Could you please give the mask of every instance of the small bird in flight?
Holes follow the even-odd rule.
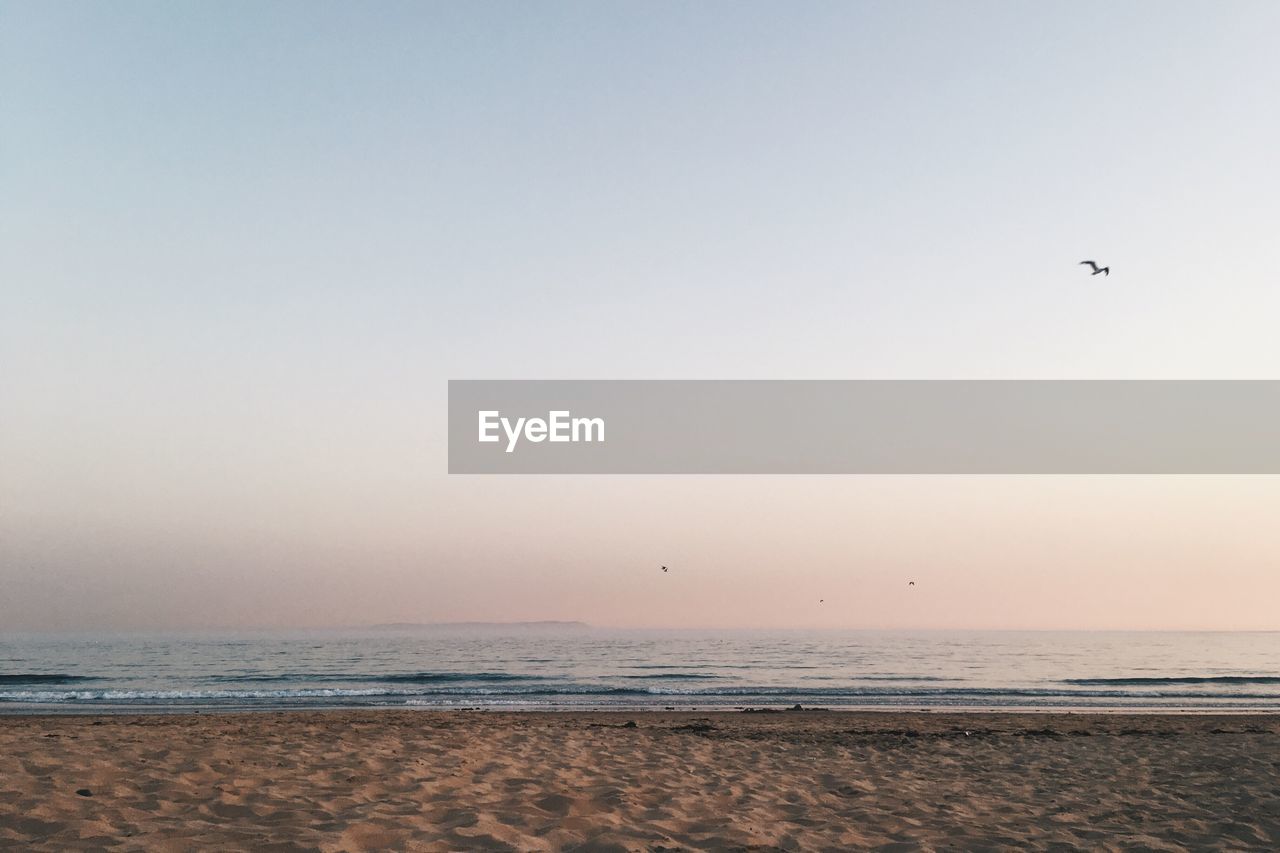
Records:
[[[1103,274],[1109,277],[1109,266],[1105,267],[1099,267],[1095,261],[1089,260],[1081,261],[1079,265],[1090,265],[1093,271],[1092,271],[1091,275]]]
[[[819,604],[824,603],[824,599],[820,599]]]
[[[912,586],[913,587],[915,586],[915,582],[913,581],[909,581],[908,584],[908,586]]]
[[[667,566],[662,566],[661,569],[662,572],[666,573],[669,571]]]

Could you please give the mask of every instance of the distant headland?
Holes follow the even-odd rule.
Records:
[[[591,628],[590,624],[579,621],[566,621],[545,620],[541,621],[506,622],[486,622],[482,621],[460,622],[435,622],[423,623],[403,622],[376,624],[368,627],[372,630],[385,631],[482,630],[582,630]]]

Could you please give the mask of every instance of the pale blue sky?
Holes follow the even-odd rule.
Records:
[[[1280,495],[1274,481],[1122,481],[1019,485],[738,480],[449,480],[442,456],[446,378],[1279,377],[1280,63],[1273,53],[1280,6],[1272,2],[656,4],[0,3],[0,583],[0,620],[55,626],[310,623],[424,618],[574,618],[624,624],[808,624],[809,614],[770,610],[781,589],[762,579],[757,599],[707,615],[709,598],[618,607],[618,578],[657,559],[664,540],[701,556],[711,591],[742,571],[740,550],[805,561],[828,588],[901,564],[946,574],[948,560],[907,540],[921,513],[957,500],[974,509],[973,523],[1007,531],[1014,508],[1065,488],[1117,514],[1180,495],[1151,526],[1219,542],[1225,507]],[[861,553],[844,514],[790,546],[787,532],[814,523],[814,501],[876,514],[886,487],[904,540]],[[1026,570],[992,543],[959,537],[950,556],[969,585]],[[1275,536],[1260,529],[1231,539],[1245,582],[1274,575]],[[869,608],[822,618],[835,624],[954,625],[965,616]],[[1190,580],[1186,600],[1135,619],[1142,624],[1190,625],[1206,592]],[[738,542],[750,494],[772,509],[760,542]],[[969,622],[999,625],[1002,612],[1039,614],[1034,590]],[[1119,546],[1109,559],[1139,585],[1138,559]],[[1110,279],[1090,278],[1075,262],[1089,256],[1113,266]],[[1078,623],[1128,627],[1123,608]],[[1173,558],[1189,549],[1175,536],[1159,546]]]

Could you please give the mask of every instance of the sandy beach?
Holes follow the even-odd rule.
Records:
[[[861,849],[1025,848],[1274,849],[1280,842],[1280,716],[781,712],[777,713],[531,713],[336,711],[158,716],[17,716],[0,718],[0,847],[20,849],[486,850]]]

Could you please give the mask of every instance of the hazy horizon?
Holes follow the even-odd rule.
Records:
[[[1278,5],[1264,2],[1004,3],[592,4],[25,4],[0,1],[0,600],[0,630],[192,630],[442,621],[578,620],[621,628],[1280,630],[1279,477],[451,477],[445,472],[446,383],[449,378],[1279,378],[1280,224]],[[1110,265],[1110,277],[1088,275],[1085,257]]]
[[[505,630],[520,628],[526,633],[540,633],[596,631],[601,634],[702,635],[774,635],[873,634],[896,635],[935,634],[1114,634],[1280,634],[1280,629],[1262,629],[1242,630],[1209,628],[1193,629],[1137,628],[810,628],[806,626],[782,626],[767,628],[751,625],[710,627],[698,625],[683,625],[678,628],[638,625],[597,625],[578,620],[542,620],[537,621],[487,622],[391,622],[373,625],[212,625],[201,628],[140,628],[61,630],[0,630],[0,638],[79,638],[134,637],[138,638],[199,637],[253,637],[257,635],[294,635],[326,634],[363,635],[367,633],[411,633],[415,631],[445,633],[444,629],[455,629],[477,634],[491,633],[500,634]]]

